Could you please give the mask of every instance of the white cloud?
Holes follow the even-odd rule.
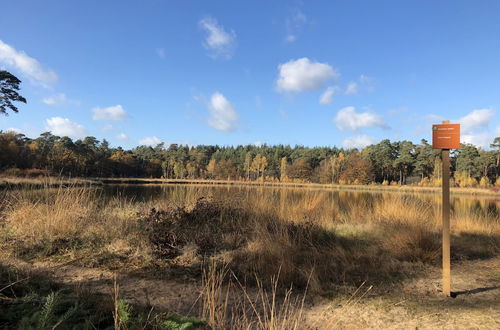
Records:
[[[86,132],[85,128],[81,125],[71,121],[70,119],[59,117],[53,117],[46,120],[46,124],[45,128],[53,134],[57,136],[66,136],[74,138],[82,138],[86,136]]]
[[[358,93],[358,84],[355,82],[350,82],[347,86],[345,93],[349,95],[356,94]]]
[[[479,129],[486,128],[488,124],[493,117],[495,113],[490,109],[476,109],[460,119],[458,120],[461,125],[461,132],[469,132],[475,129]]]
[[[153,137],[146,137],[138,141],[140,145],[151,146],[155,146],[161,143],[162,142],[161,139],[155,136],[151,136]]]
[[[199,21],[199,26],[204,29],[207,33],[206,37],[204,41],[203,45],[206,49],[210,51],[210,56],[214,58],[218,58],[220,57],[228,59],[232,57],[234,51],[236,39],[236,35],[234,31],[227,32],[224,27],[218,24],[217,20],[211,17],[207,17]]]
[[[339,87],[337,86],[329,86],[325,91],[320,97],[319,103],[322,105],[324,105],[331,104],[333,101],[333,95],[337,93],[339,91]]]
[[[118,139],[124,141],[128,140],[128,136],[124,133],[122,133],[124,132],[120,133],[115,137]]]
[[[322,88],[327,81],[339,77],[339,72],[327,63],[314,62],[305,57],[296,60],[292,60],[278,66],[279,73],[279,77],[276,83],[278,91],[289,92],[299,92],[311,90],[316,90]]]
[[[92,119],[95,120],[104,120],[119,121],[124,120],[126,116],[126,112],[121,105],[114,105],[116,106],[112,106],[104,108],[96,107],[91,110],[93,114]]]
[[[476,134],[478,135],[472,134],[464,134],[466,135],[461,135],[461,143],[469,143],[482,148],[484,149],[489,147],[490,143],[494,140],[491,137],[486,134]]]
[[[8,67],[18,70],[32,82],[32,83],[47,87],[56,82],[58,78],[56,73],[48,69],[43,68],[41,64],[35,59],[27,55],[25,52],[17,50],[13,47],[0,40],[0,63],[2,63]]]
[[[342,141],[342,146],[349,149],[354,148],[358,148],[360,149],[373,144],[376,142],[374,139],[366,135],[359,135],[357,136],[348,137]]]
[[[166,55],[165,50],[164,48],[157,48],[156,51],[157,56],[161,58],[161,59],[165,59]]]
[[[223,94],[217,92],[212,94],[209,106],[210,114],[208,121],[209,125],[214,128],[218,130],[225,131],[231,131],[235,129],[237,125],[238,115],[233,105],[227,100]]]
[[[42,102],[48,105],[62,106],[65,105],[79,105],[80,103],[79,101],[70,99],[63,93],[59,93],[54,95],[53,96],[42,99]]]
[[[339,110],[334,120],[335,124],[341,131],[350,130],[355,131],[359,129],[372,127],[389,128],[381,116],[371,112],[356,112],[355,107],[349,106]]]

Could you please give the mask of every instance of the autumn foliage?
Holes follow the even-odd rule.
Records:
[[[386,185],[417,184],[423,186],[439,186],[441,181],[441,164],[439,150],[435,150],[423,139],[419,145],[408,141],[393,142],[385,140],[360,150],[356,149],[345,150],[334,147],[313,147],[279,145],[273,146],[264,145],[228,146],[192,146],[172,144],[168,146],[162,143],[155,146],[139,146],[130,150],[111,147],[106,140],[100,141],[92,137],[74,141],[68,137],[59,137],[47,132],[32,140],[21,134],[0,131],[0,172],[7,176],[22,176],[31,177],[50,174],[59,176],[80,177],[130,177],[184,179],[233,180],[268,182],[288,182],[334,184],[361,184],[378,183]],[[500,171],[500,137],[491,144],[492,150],[488,151],[466,144],[452,154],[452,184],[461,187],[489,187],[495,185]]]

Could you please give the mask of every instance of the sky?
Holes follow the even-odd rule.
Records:
[[[76,139],[89,135],[108,140],[114,146],[155,145],[160,142],[196,145],[283,144],[313,146],[363,147],[383,139],[412,141],[431,140],[431,126],[445,120],[461,124],[462,141],[486,148],[500,132],[500,1],[163,1],[157,0],[127,1],[0,0],[2,11],[0,22],[0,69],[8,70],[22,80],[21,93],[29,102],[18,105],[20,112],[0,117],[0,130],[14,130],[33,138],[46,131]]]

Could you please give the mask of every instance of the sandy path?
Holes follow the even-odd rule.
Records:
[[[500,329],[500,257],[488,260],[468,261],[452,268],[452,291],[461,293],[455,298],[446,298],[440,293],[441,281],[441,269],[436,267],[430,268],[427,275],[423,278],[407,280],[383,296],[367,293],[362,297],[367,290],[363,288],[348,302],[336,302],[328,301],[318,302],[307,311],[308,324],[312,324],[314,329],[328,329],[332,328],[353,329]]]
[[[306,319],[304,328],[315,329],[331,329],[335,328],[348,329],[500,329],[500,256],[494,259],[465,262],[453,268],[453,291],[463,292],[454,299],[443,297],[439,291],[441,276],[439,268],[429,268],[428,274],[423,278],[408,280],[397,286],[388,290],[387,294],[381,295],[377,288],[367,291],[364,287],[350,300],[345,299],[331,300],[315,296],[308,302],[304,312]],[[155,310],[173,311],[186,315],[197,315],[199,310],[194,305],[198,298],[201,285],[192,282],[167,279],[147,279],[127,274],[121,274],[118,278],[121,297],[132,303],[149,306],[154,306]],[[0,262],[26,270],[43,272],[53,280],[63,284],[80,286],[96,292],[111,294],[115,273],[101,269],[80,267],[70,264],[58,264],[47,262],[36,262],[32,264],[8,257],[0,256]]]
[[[171,311],[179,313],[183,315],[190,315],[197,314],[198,310],[194,307],[194,303],[198,300],[200,290],[200,286],[196,283],[171,280],[147,279],[127,274],[117,274],[117,279],[120,289],[120,297],[133,304],[137,304],[145,306],[154,306],[155,310],[167,311]],[[91,291],[111,295],[113,291],[114,278],[116,273],[105,269],[79,267],[70,263],[62,264],[58,264],[50,262],[40,262],[28,263],[17,259],[0,257],[0,262],[31,272],[41,272],[55,282],[68,285],[78,286]]]

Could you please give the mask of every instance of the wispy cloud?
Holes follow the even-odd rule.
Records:
[[[281,107],[278,109],[278,113],[282,119],[288,120],[289,117],[287,112]]]
[[[346,89],[345,94],[350,95],[359,93],[358,92],[358,84],[355,82],[351,82],[347,85]]]
[[[57,82],[58,78],[57,74],[52,70],[44,68],[35,58],[28,56],[25,52],[16,50],[15,48],[0,40],[0,62],[9,68],[17,70],[24,76],[28,78],[31,83],[45,87],[48,87]]]
[[[124,133],[122,132],[118,134],[117,133],[116,138],[122,141],[127,141],[129,139],[127,135]]]
[[[155,136],[150,136],[152,137],[144,137],[143,139],[139,140],[139,144],[141,145],[150,146],[155,146],[163,142],[162,141],[160,138],[159,138]]]
[[[53,134],[57,136],[66,136],[74,138],[82,138],[86,136],[86,130],[83,126],[79,124],[74,122],[67,118],[57,117],[53,117],[46,120],[46,126],[45,128]]]
[[[425,116],[425,120],[429,123],[434,124],[436,124],[444,120],[444,117],[437,115],[433,114],[430,114]]]
[[[213,58],[219,58],[230,59],[233,55],[236,44],[236,33],[232,30],[226,31],[223,26],[219,24],[215,18],[210,17],[206,17],[199,21],[199,25],[206,33],[206,37],[202,45],[209,51],[209,55]]]
[[[113,125],[109,124],[106,124],[101,130],[104,132],[109,132],[109,131],[113,130]]]
[[[276,82],[277,90],[281,92],[299,92],[321,89],[328,81],[339,77],[340,75],[336,69],[326,63],[315,62],[305,57],[295,60],[291,60],[278,66],[279,76]]]
[[[101,120],[120,121],[124,120],[127,114],[126,112],[121,105],[117,105],[113,106],[103,108],[97,107],[96,107],[91,110],[93,114],[92,119],[95,120]]]
[[[362,74],[357,81],[353,81],[349,83],[348,84],[345,91],[345,94],[350,95],[359,94],[357,93],[366,92],[373,92],[374,88],[373,84],[375,79],[372,77]]]
[[[48,105],[55,106],[76,105],[80,105],[80,101],[76,100],[70,99],[63,93],[59,93],[52,96],[41,99],[43,103]]]
[[[217,92],[212,95],[210,100],[209,109],[210,115],[208,121],[209,125],[217,130],[224,131],[232,131],[236,129],[237,125],[238,118],[238,114],[235,108],[223,94]]]
[[[329,86],[325,91],[320,97],[319,103],[322,105],[324,105],[331,104],[333,101],[333,95],[339,92],[340,90],[341,89],[337,86]]]
[[[376,140],[366,135],[359,135],[355,136],[349,137],[342,141],[342,146],[349,149],[356,148],[360,148],[360,149],[372,144],[376,143]]]
[[[302,29],[303,25],[309,21],[306,16],[300,9],[295,9],[285,20],[286,34],[285,41],[289,42],[293,42],[297,40],[298,36]]]
[[[334,122],[339,129],[339,130],[344,131],[348,130],[355,131],[365,128],[378,127],[386,129],[390,127],[386,124],[381,116],[371,112],[356,112],[355,107],[350,106],[340,109],[334,119]]]

